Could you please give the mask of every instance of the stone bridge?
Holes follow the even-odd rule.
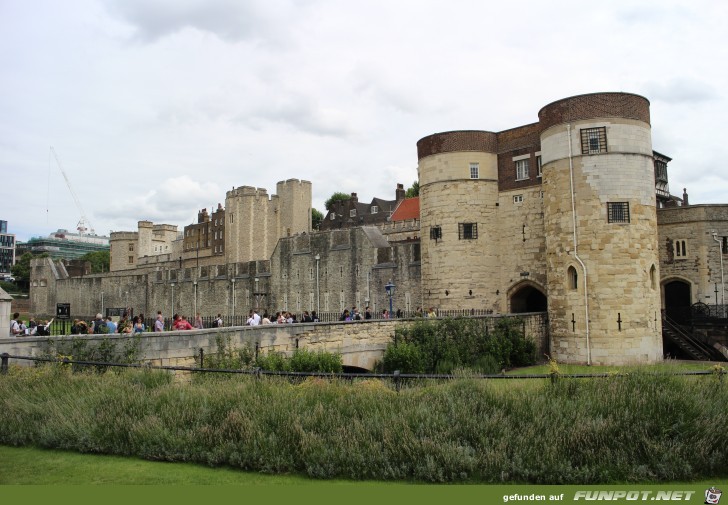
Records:
[[[322,350],[341,354],[344,366],[350,370],[371,371],[377,361],[382,359],[387,344],[393,341],[396,326],[411,324],[414,320],[377,320],[325,323],[309,323],[213,328],[200,330],[157,332],[146,332],[141,335],[141,361],[164,366],[191,366],[202,347],[206,354],[217,351],[216,340],[220,337],[228,339],[233,347],[257,346],[260,352],[282,352],[290,356],[298,347],[313,351]],[[90,345],[99,344],[106,338],[116,342],[118,349],[131,335],[76,335],[68,336],[0,338],[0,353],[21,356],[39,356],[47,349],[48,340],[61,341],[76,338],[89,341]],[[545,314],[520,314],[525,334],[536,341],[539,357],[547,344]],[[477,317],[489,325],[500,316]],[[31,361],[13,361],[21,365],[31,365]]]

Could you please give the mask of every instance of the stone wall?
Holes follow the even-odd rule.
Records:
[[[344,366],[372,370],[376,361],[381,360],[387,344],[393,341],[396,326],[411,324],[413,320],[391,320],[387,321],[319,323],[284,325],[269,325],[253,327],[234,327],[199,330],[152,333],[148,332],[141,334],[142,361],[163,366],[191,366],[202,347],[206,355],[217,350],[216,338],[230,339],[230,345],[237,347],[249,346],[253,349],[258,346],[259,352],[283,352],[290,356],[298,347],[314,351],[320,350],[341,353]],[[41,356],[48,348],[48,337],[24,337],[20,338],[0,338],[0,352],[18,356]],[[524,317],[523,328],[527,336],[536,342],[539,353],[548,347],[546,328],[541,314]],[[102,342],[105,338],[97,335],[53,337],[54,342],[76,338],[96,343]],[[120,347],[132,336],[113,335],[105,336]],[[33,362],[17,360],[17,364],[29,366]]]

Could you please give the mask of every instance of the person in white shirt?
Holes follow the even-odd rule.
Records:
[[[19,319],[20,314],[16,312],[16,313],[13,314],[13,318],[10,322],[10,331],[9,336],[12,337],[16,337],[20,335],[21,333],[20,325],[18,321]]]

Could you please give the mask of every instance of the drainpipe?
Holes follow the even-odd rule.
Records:
[[[725,294],[724,279],[723,262],[722,258],[723,254],[722,245],[722,241],[717,237],[717,233],[713,231],[712,235],[713,239],[718,243],[719,247],[719,253],[721,272],[721,303],[725,308]]]
[[[573,156],[571,132],[571,125],[567,123],[567,128],[569,144],[569,162],[571,195],[572,217],[573,243],[574,257],[582,267],[584,282],[584,295],[585,311],[586,331],[587,365],[591,365],[590,331],[589,322],[589,312],[587,274],[587,269],[585,265],[578,255],[577,248],[577,225],[575,203],[573,167]]]

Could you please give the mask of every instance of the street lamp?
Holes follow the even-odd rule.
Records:
[[[171,314],[174,314],[174,290],[175,284],[173,281],[171,284],[170,282],[171,290]]]
[[[393,298],[395,289],[395,285],[393,284],[391,278],[385,286],[385,288],[388,298],[389,296],[389,312],[390,318],[392,317],[393,309]]]
[[[319,274],[319,267],[320,255],[316,254],[315,258],[316,262],[316,282],[317,304],[317,313],[321,314],[320,313],[320,297]]]
[[[235,283],[236,279],[235,278],[231,278],[231,286],[232,294],[231,298],[232,300],[231,315],[234,319],[235,311]]]

